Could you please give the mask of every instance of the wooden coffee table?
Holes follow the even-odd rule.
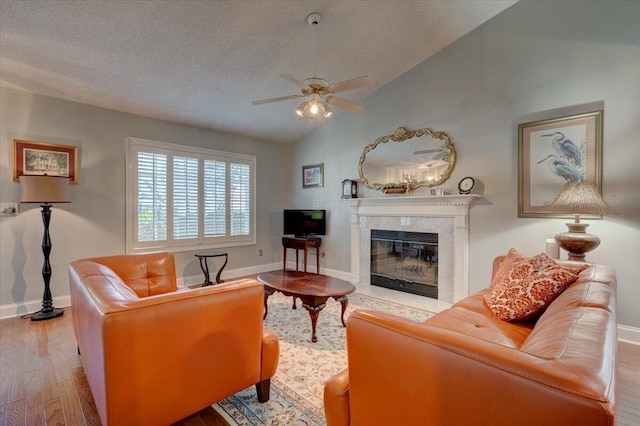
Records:
[[[348,303],[347,295],[355,291],[355,286],[347,281],[325,275],[293,271],[278,270],[258,275],[258,280],[264,284],[265,295],[264,299],[265,319],[268,313],[267,302],[269,296],[278,291],[285,295],[294,297],[293,308],[295,310],[295,297],[299,298],[302,302],[303,306],[310,314],[312,325],[312,342],[317,342],[316,330],[317,320],[320,312],[326,305],[326,301],[332,297],[342,305],[341,317],[342,325],[346,326],[344,316]]]

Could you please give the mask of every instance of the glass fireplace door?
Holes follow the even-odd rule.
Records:
[[[438,272],[438,235],[433,233],[426,233],[380,230],[371,230],[371,284],[402,291],[437,298]]]

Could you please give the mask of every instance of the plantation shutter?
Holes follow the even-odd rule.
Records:
[[[175,155],[173,157],[173,239],[177,240],[192,239],[198,238],[199,234],[199,168],[199,158]]]
[[[226,161],[204,159],[204,238],[217,237],[222,237],[226,235]]]
[[[234,162],[230,162],[230,230],[232,236],[242,236],[249,235],[251,231],[251,169],[249,164]]]
[[[137,211],[136,220],[137,242],[167,241],[167,154],[138,151],[137,154],[136,171],[137,193]]]
[[[255,184],[256,160],[254,156],[165,143],[134,138],[127,138],[126,213],[126,245],[127,253],[155,251],[163,249],[175,252],[255,244]]]

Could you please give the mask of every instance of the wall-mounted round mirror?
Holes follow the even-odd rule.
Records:
[[[369,188],[381,190],[386,193],[401,193],[408,192],[423,186],[432,187],[444,183],[449,177],[455,165],[456,155],[454,147],[445,132],[435,132],[427,128],[411,131],[403,127],[399,127],[394,134],[377,138],[374,143],[366,146],[359,160],[359,172],[362,183]]]

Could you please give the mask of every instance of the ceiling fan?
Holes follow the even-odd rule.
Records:
[[[252,105],[259,105],[292,99],[305,98],[309,99],[302,102],[295,111],[298,118],[314,119],[320,116],[327,118],[332,115],[332,111],[328,105],[334,106],[354,114],[359,114],[364,111],[364,107],[356,103],[336,96],[333,94],[366,87],[373,85],[373,81],[367,76],[363,76],[333,84],[329,84],[325,79],[315,77],[315,33],[314,31],[313,50],[313,71],[314,77],[300,80],[290,74],[283,74],[282,77],[296,85],[301,90],[301,94],[296,94],[279,97],[253,101]],[[307,16],[307,22],[314,27],[320,22],[320,14],[314,12]]]

